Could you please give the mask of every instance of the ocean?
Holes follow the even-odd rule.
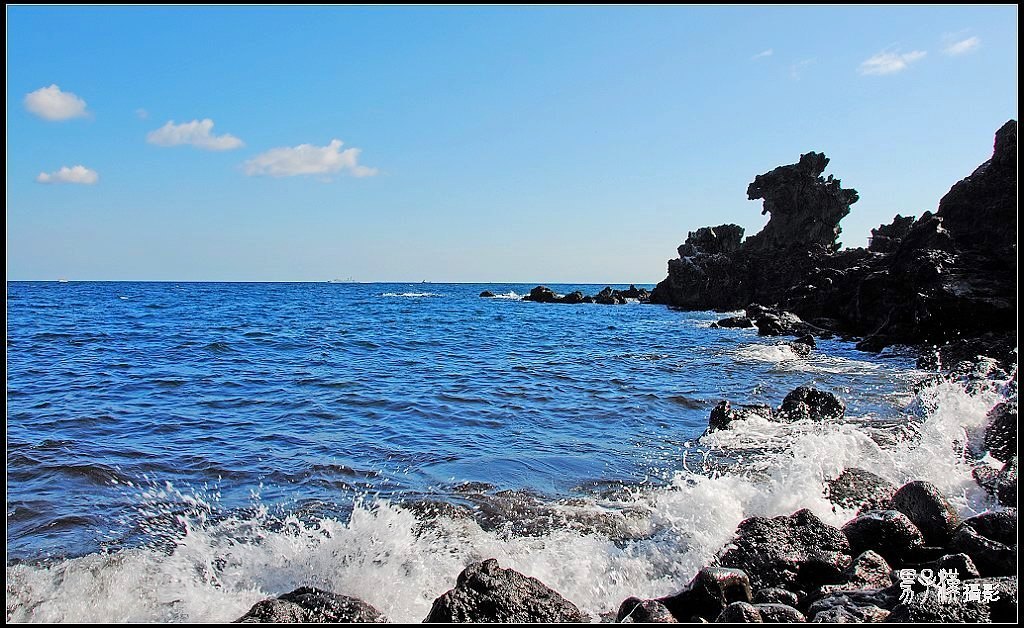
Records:
[[[723,313],[678,311],[656,305],[539,304],[519,300],[536,284],[218,283],[9,282],[7,298],[7,615],[9,621],[231,621],[260,600],[307,584],[362,598],[396,621],[420,621],[467,563],[487,558],[540,579],[596,618],[630,596],[655,597],[676,591],[728,541],[740,520],[753,515],[780,515],[807,507],[835,526],[854,514],[830,504],[823,494],[824,482],[848,467],[863,467],[896,483],[922,478],[937,484],[964,514],[986,510],[992,503],[971,478],[964,451],[1002,394],[999,386],[930,381],[909,350],[862,353],[842,339],[821,340],[809,357],[798,356],[783,339],[758,337],[754,329],[710,329]],[[843,422],[778,423],[752,418],[705,436],[709,412],[721,400],[778,405],[787,393],[803,384],[834,392],[848,404]],[[550,285],[555,291],[595,293],[604,286]]]

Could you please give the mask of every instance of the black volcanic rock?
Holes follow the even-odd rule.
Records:
[[[458,577],[456,586],[435,600],[425,623],[455,622],[534,623],[582,622],[587,620],[586,616],[573,604],[535,578],[525,576],[513,570],[501,568],[495,559],[488,559],[468,566]]]
[[[779,250],[819,246],[831,251],[838,249],[839,222],[850,212],[850,205],[859,200],[856,190],[841,188],[840,181],[830,175],[826,180],[821,177],[830,160],[822,153],[811,152],[802,155],[798,163],[780,167],[756,177],[748,187],[747,194],[750,200],[764,199],[762,214],[770,213],[771,217],[764,229],[743,244],[747,248],[765,250]]]
[[[891,253],[896,251],[902,242],[909,234],[916,219],[912,216],[904,217],[897,214],[891,224],[872,229],[868,247],[868,251],[879,253]]]
[[[721,233],[726,226],[694,230],[680,249],[680,257],[668,262],[668,276],[654,290],[649,301],[692,310],[734,310],[756,302],[785,310],[807,321],[829,321],[829,332],[864,338],[858,347],[874,352],[892,344],[942,344],[990,334],[1012,334],[1011,349],[1016,347],[1016,121],[1008,121],[997,133],[992,158],[950,189],[933,212],[925,212],[916,220],[898,215],[891,224],[874,229],[870,248],[838,250],[839,223],[857,199],[855,190],[842,188],[838,180],[821,176],[829,160],[821,153],[806,153],[798,163],[780,167],[757,177],[747,190],[750,199],[764,198],[763,210],[772,216],[762,231],[735,245],[740,232],[731,230],[727,239]],[[750,317],[762,334],[805,333],[784,331],[786,322],[768,317],[761,323]]]
[[[1002,461],[1007,461],[1017,453],[1017,431],[1018,413],[1016,399],[998,404],[988,413],[989,424],[986,429],[985,436],[985,446],[993,456]]]
[[[857,468],[847,468],[836,478],[828,482],[826,486],[826,496],[832,503],[845,508],[855,508],[859,510],[885,510],[890,508],[892,497],[897,487],[880,476],[865,470]]]
[[[695,617],[710,620],[715,618],[731,603],[739,602],[748,603],[752,600],[752,592],[749,578],[743,570],[718,567],[704,567],[683,590],[678,593],[658,599],[672,614],[680,622],[693,621]]]
[[[302,587],[277,598],[258,602],[244,615],[233,623],[384,623],[388,620],[374,607],[356,598],[336,594],[310,587]]]
[[[485,291],[480,292],[479,297],[484,298],[491,298],[497,296],[493,292],[485,290]]]
[[[1007,576],[1016,574],[1017,556],[1017,513],[1015,508],[1007,511],[985,513],[965,520],[958,528],[950,542],[950,547],[969,556],[982,576]]]
[[[854,554],[859,554],[870,550],[880,555],[890,563],[901,564],[905,561],[908,552],[925,545],[922,533],[903,513],[893,510],[880,510],[867,512],[846,523],[841,529],[850,541],[851,548]]]
[[[790,605],[779,603],[764,603],[754,605],[758,612],[759,612],[764,623],[802,623],[808,620],[799,610]]]
[[[834,421],[842,419],[845,413],[845,405],[842,400],[832,393],[811,387],[802,386],[789,393],[784,399],[776,415],[791,420]]]
[[[523,297],[523,300],[545,303],[555,303],[558,297],[551,289],[545,286],[538,286],[530,290],[529,294]]]
[[[703,227],[694,232],[690,232],[685,243],[678,248],[679,257],[690,257],[701,254],[721,254],[732,253],[739,249],[744,233],[744,228],[734,224],[728,224],[715,227]]]
[[[615,623],[678,623],[675,618],[664,604],[657,600],[644,600],[635,597],[631,597],[622,602],[615,618]]]
[[[905,514],[922,533],[927,543],[941,545],[947,542],[961,522],[956,510],[934,485],[925,481],[913,481],[900,488],[893,496],[893,508]]]
[[[771,407],[766,405],[747,405],[733,406],[727,401],[721,401],[712,411],[709,418],[709,422],[708,431],[722,429],[726,429],[733,421],[748,418],[754,416],[760,417],[769,420],[773,419],[773,411]]]
[[[770,518],[754,517],[744,520],[739,526],[733,541],[718,558],[718,563],[723,566],[741,569],[747,573],[755,589],[778,586],[793,591],[807,591],[822,585],[843,582],[843,571],[852,561],[849,541],[841,531],[824,523],[809,510],[803,509],[788,517],[782,516]]]

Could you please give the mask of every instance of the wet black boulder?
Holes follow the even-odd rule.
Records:
[[[850,543],[846,536],[838,529],[826,524],[810,511],[805,509],[788,516],[768,517],[752,517],[741,522],[733,540],[718,558],[718,564],[743,570],[747,573],[754,588],[781,587],[793,591],[808,591],[822,585],[843,582],[843,572],[852,561]]]
[[[893,508],[905,514],[917,527],[923,535],[926,543],[932,545],[943,545],[947,543],[961,521],[956,510],[934,485],[926,481],[913,481],[901,487],[893,496]]]
[[[388,620],[374,607],[356,598],[337,594],[310,587],[302,587],[277,598],[259,602],[234,623],[384,623]]]
[[[579,622],[587,621],[587,617],[573,604],[535,578],[529,577],[511,569],[502,569],[496,560],[490,559],[468,566],[458,577],[456,586],[436,599],[424,623],[448,622],[546,623]]]
[[[845,404],[833,393],[806,386],[802,386],[789,393],[784,399],[779,409],[778,415],[792,421],[801,420],[824,421],[836,421],[842,419],[845,413]]]

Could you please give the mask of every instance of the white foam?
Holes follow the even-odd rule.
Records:
[[[384,293],[380,295],[381,297],[398,298],[419,298],[440,297],[445,296],[437,293],[425,292],[408,292],[404,293]]]
[[[730,539],[738,523],[749,516],[787,515],[806,506],[832,525],[842,525],[854,512],[835,508],[823,496],[823,484],[847,467],[865,468],[898,484],[915,478],[934,482],[965,516],[994,506],[973,481],[963,447],[978,439],[988,409],[1002,397],[992,386],[969,394],[958,384],[944,383],[925,388],[907,409],[907,426],[891,445],[881,446],[871,436],[869,422],[776,424],[753,416],[703,438],[700,445],[729,451],[756,450],[734,473],[708,475],[700,460],[687,459],[669,486],[642,491],[618,501],[595,501],[583,507],[599,512],[629,511],[622,521],[631,534],[584,533],[561,527],[536,537],[509,538],[499,532],[483,530],[471,520],[442,518],[424,527],[408,509],[384,501],[360,504],[346,523],[326,518],[310,524],[291,517],[284,526],[271,526],[265,509],[246,519],[208,520],[202,512],[182,521],[184,531],[170,552],[141,549],[69,559],[50,566],[8,565],[7,606],[10,621],[231,621],[257,601],[307,584],[367,600],[395,621],[419,622],[425,617],[434,598],[453,586],[460,570],[470,562],[495,557],[499,563],[540,579],[596,618],[599,613],[615,609],[627,596],[655,597],[676,591]]]

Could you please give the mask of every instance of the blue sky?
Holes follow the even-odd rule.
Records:
[[[831,157],[829,171],[861,194],[843,225],[844,245],[864,245],[869,229],[896,215],[933,210],[948,188],[990,156],[994,131],[1017,113],[1017,7],[954,7],[133,7],[7,7],[7,279],[321,281],[349,277],[364,281],[657,282],[689,230],[734,221],[752,234],[764,224],[759,202],[746,201],[745,189],[753,177],[815,149]]]

